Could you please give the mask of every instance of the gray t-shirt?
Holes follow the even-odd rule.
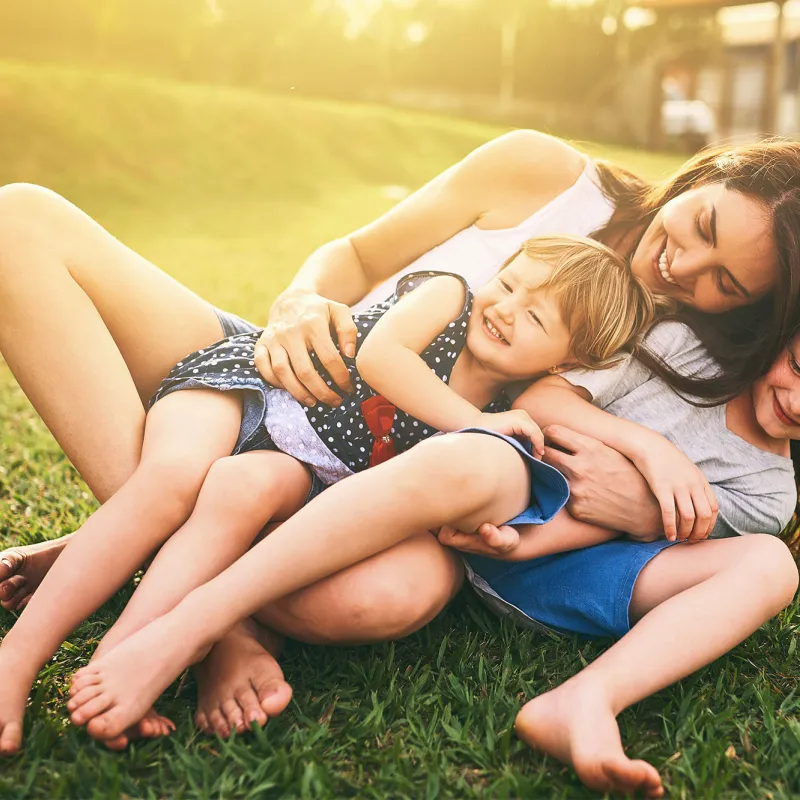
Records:
[[[797,492],[791,458],[764,451],[731,432],[726,425],[726,406],[698,407],[685,400],[634,358],[628,357],[612,368],[598,371],[572,370],[561,376],[574,385],[583,387],[591,394],[593,404],[615,415],[643,425],[659,433],[683,451],[704,473],[715,492],[719,507],[718,521],[711,535],[717,537],[754,532],[778,534],[790,520],[796,504]],[[709,375],[716,365],[689,328],[681,323],[670,321],[656,325],[644,340],[648,348],[673,368],[687,375]]]

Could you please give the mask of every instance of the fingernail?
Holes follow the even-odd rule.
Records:
[[[315,404],[315,400],[314,398],[309,396],[305,398],[303,402],[307,407],[311,407]]]
[[[355,345],[351,344],[347,344],[345,347],[345,354],[346,356],[351,358],[355,356]]]

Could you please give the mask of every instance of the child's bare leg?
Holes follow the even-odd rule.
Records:
[[[659,797],[664,793],[657,771],[646,762],[628,760],[623,750],[615,717],[624,709],[697,670],[730,650],[791,602],[797,587],[797,568],[786,546],[777,538],[765,535],[748,536],[672,547],[657,555],[643,570],[635,586],[630,613],[636,624],[629,633],[581,672],[561,686],[527,703],[517,717],[516,730],[525,743],[573,765],[582,781],[597,791],[614,791],[631,794],[641,790],[647,797]]]
[[[241,419],[240,397],[209,391],[196,390],[169,395],[157,404],[147,418],[141,462],[127,483],[76,532],[7,636],[0,647],[0,752],[13,752],[19,744],[18,730],[27,695],[39,669],[48,660],[71,631],[123,585],[134,571],[190,514],[206,472],[215,459],[231,451],[235,443]]]
[[[500,522],[518,514],[529,502],[529,476],[520,456],[502,440],[476,433],[431,440],[378,467],[351,477],[328,489],[211,582],[191,593],[174,609],[128,639],[100,660],[77,672],[71,688],[79,709],[91,692],[92,718],[87,725],[91,735],[111,739],[137,720],[171,681],[203,651],[243,619],[268,603],[418,533],[420,529],[451,523],[469,531],[486,520]],[[476,456],[492,468],[476,475],[473,469],[459,470],[465,452]]]
[[[286,518],[302,507],[311,485],[308,470],[295,459],[277,451],[258,451],[218,459],[211,466],[205,478],[192,514],[182,527],[163,545],[125,609],[96,650],[93,660],[99,658],[117,644],[172,608],[192,590],[215,577],[244,553],[267,522],[274,518]],[[138,729],[105,744],[115,749],[126,747],[130,734],[150,737],[168,734],[170,726],[151,714]],[[279,695],[272,697],[255,721],[266,722],[267,714],[278,715],[291,699],[291,688],[284,682]],[[80,713],[73,720],[80,725]],[[74,704],[71,700],[67,707],[72,710]]]

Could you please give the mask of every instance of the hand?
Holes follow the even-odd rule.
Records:
[[[443,526],[440,530],[437,537],[439,542],[443,545],[463,552],[500,559],[509,558],[520,544],[520,535],[515,528],[508,526],[497,526],[487,523],[480,526],[475,533],[465,533],[449,526]]]
[[[544,436],[541,430],[526,411],[519,409],[509,411],[498,413],[482,413],[476,426],[500,433],[509,436],[521,436],[530,440],[533,447],[534,454],[540,459],[544,452]]]
[[[561,426],[552,425],[545,429],[546,441],[562,449],[546,446],[543,461],[556,468],[566,477],[570,486],[570,497],[567,507],[571,515],[580,521],[627,533],[629,537],[639,541],[654,541],[664,536],[660,508],[646,481],[631,461],[617,451],[594,439]]]
[[[271,309],[268,324],[255,347],[255,364],[264,379],[275,386],[286,389],[295,399],[307,406],[314,405],[318,400],[332,406],[338,405],[342,399],[315,370],[309,354],[313,350],[336,384],[345,392],[352,392],[348,370],[333,342],[331,328],[335,330],[341,351],[350,358],[355,355],[357,333],[350,309],[346,306],[329,300],[309,291],[289,289],[277,298]]]
[[[716,498],[703,472],[679,449],[659,435],[653,434],[642,441],[638,456],[634,459],[634,463],[647,481],[660,506],[666,538],[671,541],[696,541],[707,538],[716,521],[718,509]]]

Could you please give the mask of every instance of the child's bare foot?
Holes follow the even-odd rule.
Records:
[[[240,733],[249,730],[252,724],[265,725],[268,719],[282,713],[292,697],[292,689],[285,680],[277,659],[280,643],[276,636],[272,642],[256,631],[256,623],[249,621],[240,624],[212,648],[207,657],[193,668],[198,684],[198,702],[195,724],[207,734],[216,734],[226,738],[235,730]]]
[[[516,733],[526,744],[571,765],[585,785],[596,791],[633,795],[640,791],[647,798],[661,798],[664,792],[660,777],[656,769],[645,761],[629,759],[624,752],[614,713],[596,686],[574,680],[528,702],[519,713],[516,720]]]
[[[0,605],[7,610],[19,610],[24,607],[69,540],[69,535],[56,540],[11,548],[0,552]]]
[[[192,648],[173,626],[167,616],[158,619],[122,642],[107,653],[74,674],[70,690],[72,707],[71,719],[75,725],[86,725],[88,733],[95,739],[118,744],[127,731],[144,719],[155,701],[180,672],[205,653]]]
[[[28,696],[35,676],[35,672],[31,675],[17,663],[0,654],[0,756],[12,755],[20,750],[22,743],[22,725]]]

